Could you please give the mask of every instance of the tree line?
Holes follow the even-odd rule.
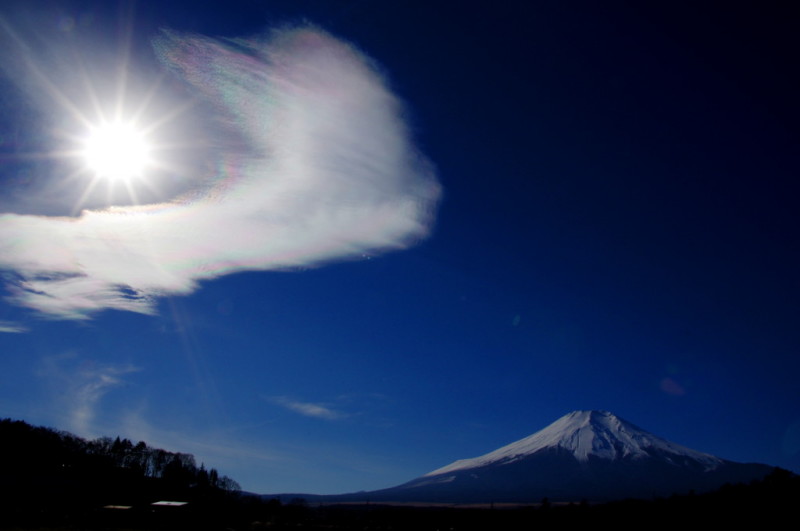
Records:
[[[0,423],[0,439],[3,449],[0,453],[0,474],[12,476],[27,475],[58,475],[63,476],[90,475],[113,471],[128,478],[145,478],[158,479],[174,486],[216,489],[229,492],[241,490],[239,484],[231,478],[219,474],[215,468],[206,469],[204,464],[197,465],[194,456],[188,453],[172,452],[149,446],[143,441],[135,443],[126,438],[101,437],[93,440],[87,440],[67,432],[45,427],[37,427],[20,420],[2,419]]]

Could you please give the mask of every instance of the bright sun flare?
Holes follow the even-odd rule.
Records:
[[[99,177],[114,180],[127,180],[140,176],[150,163],[150,147],[143,133],[130,123],[109,123],[92,129],[84,144],[83,156],[88,168]]]

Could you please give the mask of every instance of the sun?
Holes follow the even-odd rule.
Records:
[[[99,178],[115,181],[128,181],[134,178],[141,177],[152,163],[151,154],[152,148],[146,136],[135,124],[127,122],[111,122],[91,127],[83,143],[82,156],[87,168]]]

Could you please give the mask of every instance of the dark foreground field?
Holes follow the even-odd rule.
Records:
[[[413,530],[417,531],[452,530],[528,530],[600,525],[628,529],[657,526],[713,525],[744,524],[770,528],[780,522],[796,521],[797,504],[800,499],[800,479],[789,472],[777,470],[763,480],[746,485],[729,485],[713,493],[644,500],[631,500],[602,504],[581,503],[551,504],[547,500],[526,506],[480,506],[346,505],[312,506],[299,499],[286,503],[233,493],[204,496],[186,492],[188,504],[180,506],[160,506],[142,502],[125,509],[81,504],[79,493],[72,493],[70,505],[60,504],[51,499],[3,507],[0,528],[12,530],[60,530],[136,531],[197,529],[212,530]]]
[[[785,527],[778,522],[796,522],[800,493],[800,476],[777,468],[763,479],[746,484],[727,485],[711,493],[623,501],[601,504],[577,500],[573,503],[552,503],[547,500],[531,500],[530,505],[430,506],[403,504],[321,504],[298,498],[283,502],[242,493],[236,482],[195,461],[192,455],[167,451],[116,437],[88,441],[64,432],[7,419],[0,421],[0,530],[53,531],[145,531],[178,530],[238,531],[267,529],[274,530],[403,530],[424,531],[447,530],[522,530],[601,525],[616,530],[671,526],[747,524],[767,529]]]

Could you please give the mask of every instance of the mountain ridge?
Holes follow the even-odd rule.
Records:
[[[477,457],[458,460],[397,486],[374,491],[313,497],[325,502],[353,502],[357,501],[439,503],[486,503],[501,502],[528,503],[547,498],[553,501],[608,501],[627,498],[649,498],[677,493],[704,492],[716,489],[727,483],[741,483],[763,478],[775,468],[759,463],[738,463],[697,451],[652,434],[607,411],[597,410],[578,410],[567,414],[534,434]]]
[[[710,469],[719,466],[723,460],[715,456],[690,449],[649,433],[607,411],[601,410],[577,410],[566,415],[531,435],[476,458],[462,459],[423,475],[432,476],[457,470],[483,466],[493,462],[510,462],[546,448],[558,447],[568,450],[580,461],[588,461],[589,456],[610,459],[629,457],[645,457],[649,455],[649,449],[658,449],[674,455],[688,456],[700,462],[705,462]]]

